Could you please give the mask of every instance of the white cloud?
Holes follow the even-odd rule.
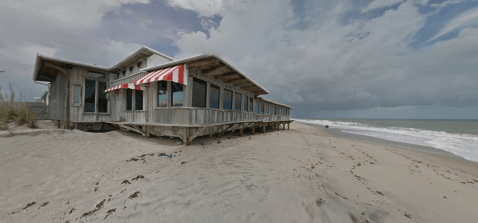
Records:
[[[111,65],[118,62],[132,52],[140,47],[138,44],[125,43],[102,38],[97,35],[101,31],[102,19],[106,13],[118,11],[123,4],[145,4],[150,0],[116,0],[98,1],[94,0],[82,1],[45,0],[40,2],[31,0],[19,2],[0,1],[0,28],[2,32],[0,36],[0,69],[5,69],[0,78],[0,85],[4,91],[10,82],[18,95],[21,91],[31,99],[35,96],[39,96],[47,88],[31,81],[36,53],[72,60],[103,65]]]
[[[172,6],[190,10],[198,12],[201,16],[211,17],[221,12],[224,6],[224,1],[222,0],[168,0],[168,1]]]
[[[429,40],[427,42],[433,41],[434,40],[452,31],[468,26],[476,24],[478,24],[478,7],[475,7],[459,15],[455,18],[448,22],[446,24],[439,32],[439,33]]]
[[[299,20],[287,16],[291,6],[288,1],[271,0],[258,2],[246,2],[233,8],[225,7],[223,12],[224,16],[218,28],[209,30],[210,38],[201,32],[184,33],[176,43],[179,49],[178,58],[204,53],[214,53],[225,58],[271,92],[267,97],[280,102],[295,103],[295,102],[314,103],[323,107],[338,109],[354,109],[380,106],[385,107],[426,105],[435,104],[458,106],[477,102],[478,88],[471,86],[478,83],[478,76],[474,75],[478,64],[476,37],[478,29],[464,29],[457,38],[418,50],[409,46],[414,37],[426,23],[428,15],[421,15],[413,2],[403,2],[395,12],[408,8],[407,13],[389,13],[377,18],[359,23],[343,25],[340,15],[350,9],[348,2],[342,1],[330,5],[318,15],[304,28],[298,28],[297,24]],[[306,2],[306,8],[318,8],[315,1]],[[328,4],[324,1],[317,4]]]
[[[373,0],[368,6],[364,7],[361,11],[362,13],[367,12],[371,10],[382,8],[386,7],[391,6],[404,1],[405,0]]]

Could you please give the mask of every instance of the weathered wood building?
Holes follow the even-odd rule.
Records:
[[[143,47],[111,68],[47,57],[37,54],[33,76],[33,80],[50,82],[48,97],[50,119],[57,121],[59,127],[87,130],[102,130],[122,128],[140,133],[146,136],[153,135],[179,137],[188,145],[196,136],[216,134],[220,137],[224,132],[238,130],[241,136],[245,128],[251,128],[253,135],[258,127],[265,132],[266,127],[275,130],[290,124],[290,111],[292,107],[258,97],[269,93],[266,90],[220,57],[213,55],[203,55],[177,60],[149,48]]]

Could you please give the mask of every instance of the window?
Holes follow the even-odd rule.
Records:
[[[255,111],[258,115],[260,112],[259,108],[259,104],[257,103],[256,102]]]
[[[237,111],[241,111],[242,97],[243,96],[239,93],[236,93],[235,96],[235,110]]]
[[[183,106],[183,85],[178,83],[172,82],[171,83],[171,106]]]
[[[248,96],[245,96],[244,105],[244,111],[247,111],[245,112],[249,111],[248,104],[248,100],[249,100]]]
[[[137,64],[137,68],[141,68],[142,62],[138,62]]]
[[[159,81],[158,84],[158,107],[167,107],[168,103],[167,90],[167,81]]]
[[[250,103],[249,110],[251,113],[253,110],[253,99],[251,96],[250,101],[249,105]]]
[[[265,114],[269,114],[269,107],[270,106],[266,105],[265,110]]]
[[[132,72],[133,70],[133,66],[131,66],[130,68],[129,66],[129,71]]]
[[[127,98],[126,96],[127,104],[127,111],[131,111],[132,110],[133,96],[133,90],[131,89],[125,89],[127,90],[126,94],[127,92]]]
[[[95,108],[96,90],[96,81],[85,79],[85,99],[84,112],[95,112]]]
[[[282,115],[282,110],[283,109],[279,108],[279,115]]]
[[[135,110],[143,110],[143,91],[141,90],[135,90]]]
[[[195,78],[193,78],[193,89],[192,102],[192,106],[195,107],[206,108],[206,96],[207,84],[205,81]]]
[[[224,90],[224,96],[223,109],[228,110],[232,110],[232,98],[233,92],[229,90]]]
[[[262,114],[264,114],[264,104],[262,104],[260,105],[261,113]]]
[[[79,85],[74,85],[73,88],[73,106],[80,106],[81,104],[81,86]]]
[[[98,81],[98,113],[107,113],[108,111],[108,102],[106,92],[105,92],[107,88],[106,82],[104,82]]]
[[[219,109],[220,90],[220,87],[211,84],[210,87],[210,108],[213,109]]]
[[[123,77],[124,77],[126,73],[126,70],[124,70],[122,71]]]
[[[107,87],[105,82],[85,79],[85,88],[84,97],[85,103],[84,108],[84,112],[90,112],[107,113],[108,107],[108,102],[107,97],[105,91]],[[80,96],[81,89],[79,85],[74,86],[73,104],[81,104],[80,100]]]

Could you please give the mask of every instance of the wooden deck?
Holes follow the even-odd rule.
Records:
[[[185,145],[189,146],[192,140],[199,136],[208,135],[212,137],[215,133],[219,139],[225,132],[239,130],[239,135],[243,136],[243,129],[250,128],[253,135],[258,128],[264,133],[266,132],[266,128],[270,127],[271,131],[280,130],[281,124],[284,131],[287,124],[287,129],[290,129],[290,124],[294,120],[284,120],[282,121],[247,121],[235,122],[193,125],[177,124],[150,123],[136,122],[108,121],[96,121],[86,122],[84,121],[74,122],[75,129],[80,124],[92,124],[101,125],[101,129],[107,124],[111,125],[118,130],[122,129],[136,132],[141,134],[146,137],[150,137],[152,135],[178,137],[182,139]]]

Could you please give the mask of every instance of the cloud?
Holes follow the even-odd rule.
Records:
[[[120,7],[125,4],[144,4],[150,2],[146,0],[117,0],[97,1],[93,0],[77,2],[73,1],[68,2],[57,0],[48,0],[46,1],[24,1],[20,2],[0,1],[0,29],[2,33],[0,37],[1,46],[0,53],[0,69],[6,71],[0,74],[0,85],[5,92],[10,82],[15,92],[27,95],[29,100],[47,90],[45,86],[37,84],[31,81],[36,53],[49,56],[102,65],[111,65],[119,61],[141,46],[138,44],[112,40],[97,36],[102,27],[102,17],[109,12],[119,11]]]
[[[367,7],[362,8],[361,12],[363,13],[376,9],[383,8],[395,5],[395,4],[405,1],[403,0],[375,0],[366,6]]]
[[[198,12],[200,16],[211,17],[212,17],[217,14],[219,14],[222,10],[224,5],[224,1],[222,0],[168,0],[168,3],[172,6],[190,10]]]
[[[323,5],[325,9],[311,19],[306,27],[299,27],[300,18],[290,17],[290,1],[271,1],[247,2],[231,8],[226,4],[222,13],[223,17],[217,29],[209,29],[210,37],[202,32],[192,32],[183,34],[176,42],[179,52],[175,57],[179,58],[202,53],[214,53],[225,58],[271,92],[266,98],[294,105],[296,112],[314,105],[316,110],[349,110],[382,107],[436,105],[462,107],[478,103],[478,88],[474,87],[478,84],[476,72],[478,61],[478,47],[476,43],[477,28],[463,29],[456,38],[416,50],[410,46],[414,37],[427,23],[428,15],[420,14],[416,5],[410,1],[402,3],[396,10],[388,10],[392,12],[408,9],[407,13],[388,13],[368,21],[350,24],[341,24],[344,15],[352,8],[349,1],[339,1],[332,4],[325,1],[305,1],[305,8],[316,8]]]
[[[475,7],[459,15],[455,18],[448,22],[446,24],[434,37],[427,41],[428,42],[432,41],[452,31],[472,25],[478,24],[478,7]]]

